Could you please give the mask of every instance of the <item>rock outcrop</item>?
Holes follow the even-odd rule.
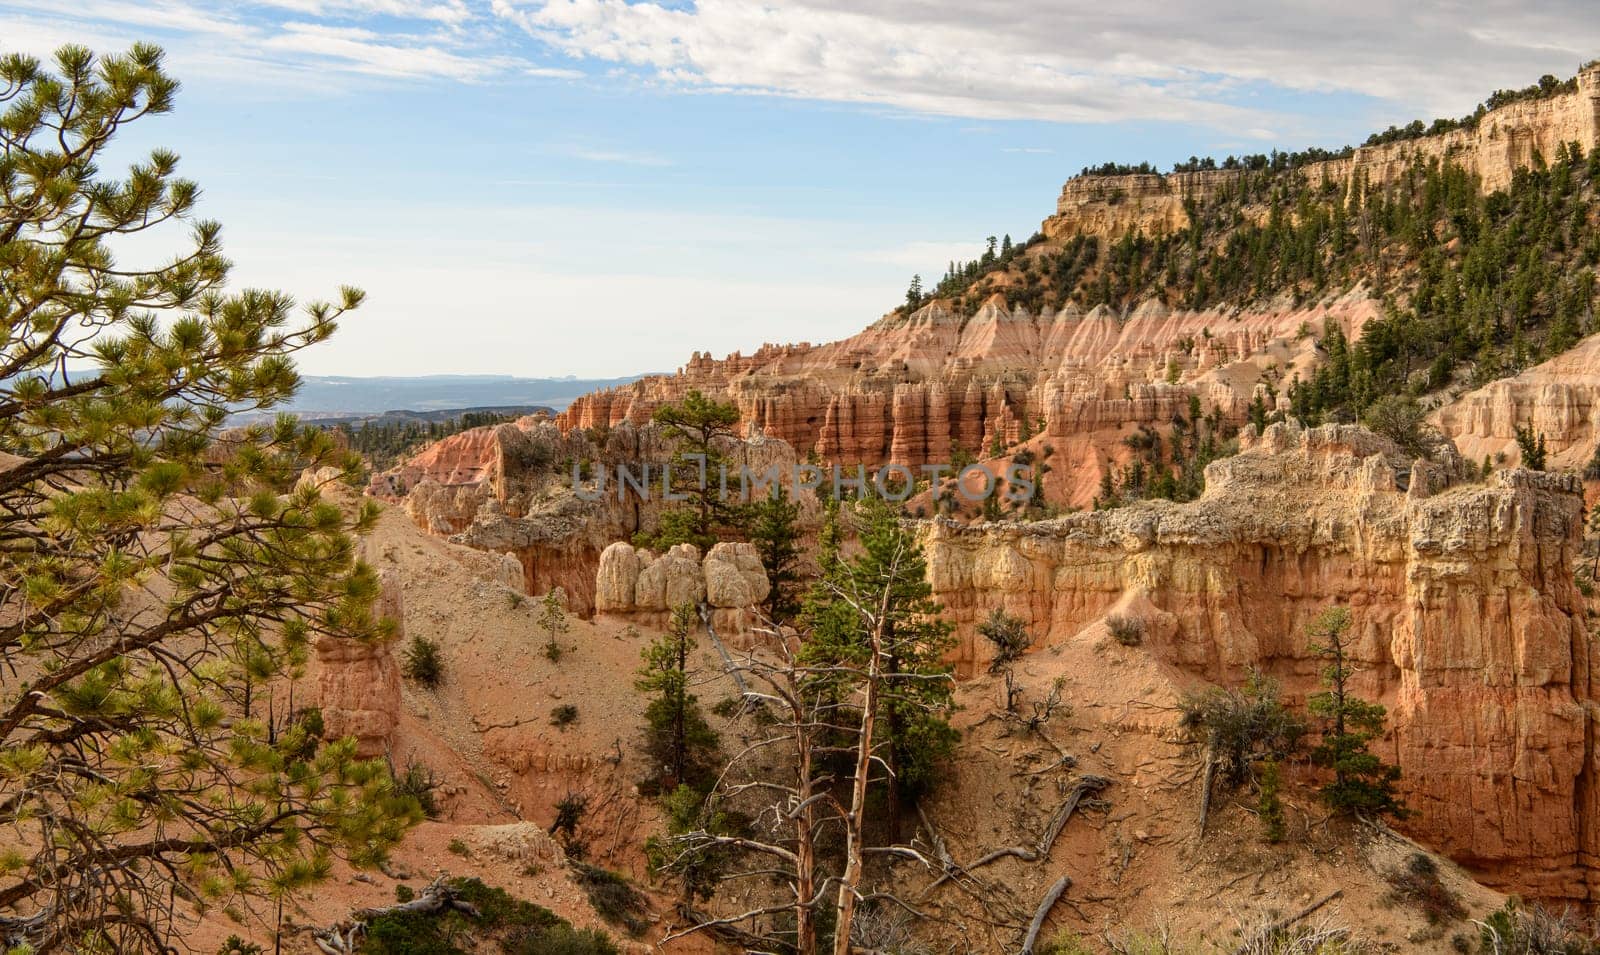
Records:
[[[1517,169],[1532,166],[1538,157],[1548,160],[1569,143],[1576,143],[1586,154],[1600,142],[1600,66],[1579,72],[1574,92],[1512,103],[1484,114],[1475,127],[1355,149],[1353,156],[1305,164],[1306,180],[1346,186],[1358,177],[1367,184],[1386,185],[1398,179],[1417,160],[1447,159],[1478,175],[1485,192],[1506,188]],[[1130,230],[1172,234],[1189,226],[1188,203],[1201,203],[1237,187],[1244,170],[1218,169],[1166,174],[1093,175],[1075,177],[1064,184],[1055,215],[1044,220],[1040,230],[1051,239],[1081,233],[1117,240]]]
[[[596,608],[596,573],[601,553],[608,545],[654,529],[663,503],[658,478],[644,496],[619,486],[617,467],[636,475],[644,465],[657,468],[671,457],[671,445],[653,426],[625,421],[599,431],[562,431],[544,418],[526,418],[514,423],[470,430],[442,439],[402,465],[373,477],[367,493],[401,502],[418,527],[476,549],[507,555],[521,570],[516,589],[531,595],[562,587],[574,612],[587,615]],[[793,448],[782,440],[756,435],[725,447],[735,484],[737,468],[765,474],[775,467],[784,475],[797,464]],[[807,494],[801,498],[804,518],[814,514],[815,500]],[[585,478],[585,494],[576,493],[573,482],[574,468]],[[508,565],[502,572],[509,583],[519,572]]]
[[[1548,466],[1584,467],[1600,441],[1600,336],[1591,336],[1557,357],[1509,378],[1501,379],[1466,394],[1438,410],[1433,418],[1439,429],[1454,440],[1467,460],[1479,461],[1485,458],[1520,463],[1516,434],[1517,428],[1528,428],[1544,437],[1549,455]]]
[[[315,645],[317,667],[316,684],[326,738],[355,737],[358,757],[371,758],[388,754],[401,713],[401,673],[392,648],[405,637],[405,609],[400,577],[390,569],[380,575],[380,593],[376,613],[394,622],[395,633],[387,640],[367,641],[346,638],[322,637]]]
[[[722,542],[714,545],[702,558],[693,544],[678,544],[659,556],[621,540],[608,546],[600,555],[595,582],[595,608],[598,614],[627,618],[643,626],[664,627],[673,609],[684,604],[709,606],[713,624],[723,634],[743,633],[754,621],[750,611],[768,596],[771,587],[754,544]]]
[[[1403,767],[1412,834],[1468,866],[1489,884],[1541,898],[1588,902],[1600,901],[1600,833],[1592,823],[1600,803],[1595,791],[1597,705],[1588,636],[1572,574],[1582,528],[1580,487],[1573,477],[1517,470],[1495,472],[1484,484],[1460,481],[1466,465],[1412,468],[1390,443],[1350,426],[1302,430],[1276,424],[1236,456],[1210,464],[1203,499],[1188,505],[1154,502],[1035,523],[962,527],[943,522],[926,525],[930,577],[937,595],[959,623],[958,666],[970,674],[988,660],[972,629],[990,607],[1001,606],[1029,622],[1038,646],[1104,637],[1103,619],[1110,611],[1136,616],[1146,623],[1145,649],[1171,668],[1205,681],[1237,685],[1250,667],[1264,669],[1297,698],[1315,690],[1320,666],[1307,650],[1306,624],[1330,603],[1351,607],[1361,668],[1356,691],[1389,707],[1392,732],[1380,745],[1383,756]]]
[[[1045,316],[991,302],[969,319],[953,314],[936,301],[904,319],[885,319],[849,339],[822,346],[764,347],[753,356],[732,355],[721,361],[698,353],[676,375],[656,376],[580,398],[556,419],[562,429],[608,428],[647,421],[657,408],[695,389],[736,403],[748,432],[781,439],[801,452],[844,465],[943,464],[959,452],[984,454],[997,438],[1006,445],[1040,434],[1061,452],[1094,461],[1140,423],[1164,427],[1195,398],[1233,423],[1241,423],[1262,382],[1285,381],[1315,364],[1315,337],[1329,320],[1353,337],[1377,313],[1373,301],[1359,293],[1317,304],[1271,311],[1175,311],[1152,301],[1125,316],[1101,306],[1085,313],[1071,306]],[[1069,488],[1056,496],[1069,503],[1084,504],[1088,497]],[[1063,467],[1052,481],[1065,483],[1071,470]]]

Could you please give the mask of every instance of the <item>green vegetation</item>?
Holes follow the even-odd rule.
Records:
[[[594,866],[578,863],[574,865],[579,885],[583,888],[592,907],[606,922],[623,926],[630,936],[641,936],[648,926],[645,917],[648,913],[647,900],[625,878],[613,872]]]
[[[404,772],[394,773],[394,787],[396,794],[413,798],[428,818],[436,817],[438,810],[436,798],[437,781],[431,769],[421,763],[413,761],[408,763]]]
[[[1332,607],[1322,613],[1309,629],[1311,651],[1326,661],[1322,677],[1327,690],[1310,696],[1306,705],[1313,716],[1322,720],[1321,740],[1311,753],[1314,764],[1333,770],[1333,779],[1321,788],[1320,796],[1329,807],[1342,812],[1403,817],[1407,813],[1395,789],[1401,771],[1369,752],[1368,745],[1382,734],[1386,718],[1385,707],[1354,697],[1348,686],[1357,668],[1351,658],[1350,617],[1347,607]]]
[[[976,633],[995,646],[995,658],[990,662],[989,673],[997,673],[1021,656],[1032,643],[1032,635],[1028,632],[1025,622],[999,608],[994,608],[987,619],[978,625]]]
[[[441,421],[383,421],[355,424],[344,422],[326,427],[340,435],[348,448],[368,461],[374,470],[387,470],[424,445],[466,430],[515,421],[516,415],[473,411]]]
[[[361,464],[329,438],[282,417],[219,437],[231,413],[273,412],[298,389],[294,354],[328,338],[364,295],[353,287],[298,311],[289,294],[256,288],[230,294],[218,223],[196,219],[200,188],[177,174],[178,156],[163,148],[135,157],[125,127],[173,110],[177,88],[155,46],[136,44],[124,54],[98,57],[80,46],[61,47],[50,65],[17,53],[0,56],[0,444],[9,461],[0,482],[0,559],[7,598],[0,636],[9,675],[0,715],[1,827],[13,833],[0,874],[8,946],[26,951],[165,951],[175,916],[295,894],[327,878],[336,855],[374,865],[422,814],[415,800],[398,795],[384,762],[357,760],[351,739],[317,745],[308,722],[250,708],[252,688],[291,679],[318,641],[379,640],[393,629],[374,614],[378,575],[358,559],[357,536],[373,525],[373,507],[344,512],[295,480],[306,467],[336,467],[353,480]]]
[[[724,531],[741,526],[744,518],[740,505],[724,499],[719,476],[729,462],[722,445],[734,436],[734,428],[741,418],[735,404],[717,401],[691,389],[680,403],[662,405],[652,417],[675,446],[670,462],[673,492],[685,500],[661,512],[659,528],[654,535],[640,534],[635,543],[660,550],[685,542],[695,544],[703,553],[716,543]]]
[[[801,530],[798,525],[799,507],[789,499],[784,487],[775,486],[768,495],[750,506],[748,526],[750,539],[756,547],[771,586],[763,605],[769,620],[780,623],[790,620],[799,610],[798,589]]]
[[[537,625],[547,636],[543,651],[545,656],[552,662],[559,662],[565,651],[558,639],[569,631],[570,625],[565,610],[565,593],[559,586],[548,591],[541,599]]]
[[[684,784],[702,792],[710,786],[719,744],[717,736],[704,718],[695,695],[688,691],[693,672],[689,667],[689,656],[695,646],[696,609],[685,603],[674,608],[668,632],[641,650],[642,666],[634,686],[652,697],[646,709],[644,748],[656,770],[649,782],[659,792],[668,792]]]
[[[392,913],[379,916],[369,923],[366,938],[359,950],[362,955],[458,955],[495,950],[507,955],[619,955],[619,948],[603,933],[593,930],[578,930],[546,908],[510,896],[503,889],[487,886],[475,878],[450,880],[458,899],[477,910],[477,919],[456,909],[440,913]],[[480,943],[493,939],[496,949],[483,948]]]
[[[576,721],[579,715],[578,708],[572,704],[560,704],[551,709],[551,716],[550,721],[551,725],[559,729],[564,729]]]
[[[801,655],[809,665],[860,665],[871,641],[867,628],[876,628],[887,651],[881,666],[885,674],[879,715],[886,744],[882,756],[894,783],[887,786],[893,820],[902,801],[912,804],[935,784],[938,764],[950,755],[958,736],[947,720],[953,706],[953,680],[941,678],[950,671],[942,659],[953,645],[952,626],[940,618],[942,607],[933,599],[921,546],[893,509],[877,497],[860,502],[860,553],[849,561],[824,551],[821,579],[806,597],[804,615],[810,630]],[[860,603],[863,594],[880,594],[879,604],[869,608]]]
[[[1204,491],[1204,468],[1214,460],[1231,455],[1236,451],[1235,429],[1225,423],[1219,409],[1201,417],[1199,396],[1190,396],[1187,416],[1175,414],[1165,437],[1155,428],[1144,425],[1123,440],[1134,453],[1134,458],[1119,470],[1106,463],[1094,505],[1096,509],[1114,508],[1135,500],[1159,498],[1178,501],[1193,501]],[[1261,419],[1259,426],[1264,427],[1267,420],[1265,399],[1258,394],[1256,407]]]
[[[444,678],[444,662],[441,648],[437,642],[415,634],[410,640],[404,652],[402,663],[402,672],[406,678],[424,687],[433,688],[441,684]]]

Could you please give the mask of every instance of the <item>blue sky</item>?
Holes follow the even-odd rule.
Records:
[[[311,374],[488,373],[595,376],[677,368],[692,350],[751,350],[764,341],[825,341],[858,331],[897,302],[913,272],[937,276],[950,258],[976,255],[989,234],[1026,238],[1051,211],[1062,181],[1085,164],[1345,144],[1393,122],[1466,112],[1492,88],[1525,85],[1546,71],[1565,76],[1600,51],[1600,9],[1591,0],[1528,4],[1479,0],[1257,4],[1220,0],[1186,10],[1148,0],[1102,3],[989,0],[802,0],[786,3],[589,0],[273,0],[266,2],[0,0],[0,49],[44,54],[67,40],[107,51],[140,39],[161,43],[184,86],[176,112],[129,127],[124,156],[159,144],[175,149],[205,192],[202,214],[221,221],[237,284],[282,287],[305,299],[330,295],[340,282],[365,287],[370,299],[332,341],[302,356]]]

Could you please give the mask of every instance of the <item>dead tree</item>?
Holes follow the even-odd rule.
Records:
[[[728,805],[756,807],[755,818],[768,826],[764,837],[727,835],[700,830],[673,837],[675,855],[668,868],[719,852],[760,862],[753,867],[721,876],[721,880],[777,878],[789,888],[782,898],[727,916],[694,915],[690,926],[670,934],[663,941],[693,933],[746,925],[752,935],[778,942],[802,955],[817,955],[817,913],[832,906],[835,955],[849,953],[857,907],[864,901],[885,901],[916,911],[890,892],[866,890],[866,862],[873,857],[906,859],[932,869],[934,864],[911,844],[869,845],[863,835],[869,828],[868,786],[875,779],[894,775],[886,753],[894,743],[879,721],[884,695],[897,680],[949,679],[949,675],[906,671],[891,665],[902,656],[893,627],[894,579],[885,579],[878,588],[829,584],[829,595],[855,617],[860,643],[850,654],[808,654],[806,631],[784,636],[774,626],[775,648],[768,657],[750,654],[737,665],[748,680],[747,703],[762,706],[770,719],[763,734],[731,759],[710,796]],[[837,875],[821,864],[817,845],[823,826],[837,827],[844,835],[844,857]],[[772,939],[765,921],[784,913],[793,914],[793,941]],[[849,761],[849,777],[840,779],[823,765],[829,757]],[[754,764],[758,759],[779,762],[781,770]]]
[[[312,939],[317,948],[328,955],[352,955],[359,951],[369,925],[380,917],[402,914],[443,914],[450,911],[457,911],[473,918],[481,917],[478,908],[460,898],[455,884],[442,874],[411,900],[391,906],[359,909],[343,922],[313,933]]]

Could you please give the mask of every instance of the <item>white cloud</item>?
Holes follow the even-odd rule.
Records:
[[[522,70],[523,75],[542,78],[561,79],[581,79],[586,75],[580,70],[565,68],[543,67],[528,67]]]
[[[519,61],[505,57],[468,56],[449,51],[433,43],[397,43],[386,37],[363,29],[292,22],[283,25],[281,32],[261,40],[260,45],[264,51],[306,55],[337,67],[365,74],[389,77],[432,77],[474,82],[519,67]]]
[[[494,25],[486,20],[483,29],[466,29],[474,14],[464,0],[266,0],[198,6],[179,0],[134,3],[123,0],[81,0],[65,8],[56,0],[0,0],[0,49],[46,55],[63,42],[88,42],[101,51],[124,47],[134,40],[154,40],[166,47],[175,67],[186,77],[219,78],[257,86],[304,85],[309,72],[321,82],[343,75],[387,79],[437,79],[471,83],[536,68],[520,57],[489,49]],[[284,22],[277,19],[287,12],[301,17]]]
[[[918,112],[979,118],[1102,121],[1129,119],[1197,122],[1266,134],[1272,108],[1255,106],[1247,95],[1257,84],[1307,92],[1355,92],[1439,113],[1466,110],[1493,85],[1525,84],[1549,68],[1567,72],[1600,48],[1600,13],[1590,0],[1553,0],[1536,11],[1512,0],[1417,0],[1402,6],[1381,0],[1352,0],[1335,6],[1316,0],[1290,0],[1267,7],[1254,0],[1224,0],[1202,5],[1175,5],[1163,0],[1067,0],[1043,4],[1028,0],[792,0],[781,5],[732,0],[699,0],[692,7],[656,0],[492,0],[495,12],[564,54],[629,67],[663,83],[684,88],[885,105]]]

